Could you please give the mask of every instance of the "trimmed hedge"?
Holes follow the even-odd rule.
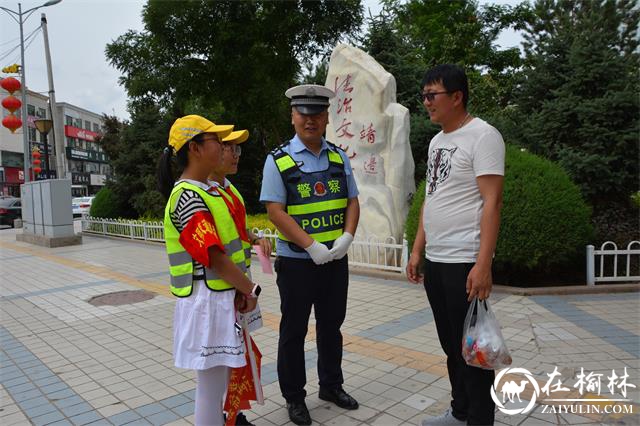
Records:
[[[500,230],[494,262],[494,272],[504,280],[510,283],[514,280],[524,282],[533,276],[537,280],[543,281],[565,280],[557,276],[557,272],[563,269],[573,271],[570,280],[576,280],[585,268],[582,267],[585,247],[594,234],[590,222],[591,210],[582,197],[579,189],[559,166],[549,161],[511,146],[507,146],[503,204]],[[422,181],[417,191],[407,219],[406,232],[411,247],[414,241],[419,218],[420,208],[424,200],[426,182]]]
[[[96,195],[92,203],[90,211],[90,216],[94,217],[115,219],[121,217],[118,200],[112,189],[108,187],[103,187]]]
[[[261,213],[263,214],[247,215],[247,228],[251,230],[251,229],[256,228],[260,230],[269,229],[275,232],[276,228],[275,225],[270,221],[266,213]]]

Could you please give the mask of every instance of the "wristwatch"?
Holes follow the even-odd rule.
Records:
[[[254,298],[258,298],[261,292],[261,288],[259,284],[254,284],[254,286],[249,296],[249,297]]]

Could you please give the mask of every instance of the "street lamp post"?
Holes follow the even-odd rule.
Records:
[[[18,3],[18,12],[9,9],[0,5],[0,9],[6,12],[19,24],[20,34],[21,64],[22,103],[23,140],[24,160],[24,179],[25,183],[30,180],[29,167],[29,144],[27,126],[28,128],[27,105],[27,92],[25,72],[25,55],[23,28],[24,23],[34,11],[40,8],[55,5],[63,0],[50,0],[41,5],[34,7],[23,12],[21,3]]]
[[[53,125],[53,121],[49,119],[40,119],[33,121],[39,133],[41,133],[44,145],[45,167],[45,173],[46,179],[51,179],[49,161],[49,156],[48,141],[47,136]]]

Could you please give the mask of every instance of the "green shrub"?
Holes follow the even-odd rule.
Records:
[[[405,230],[406,238],[408,241],[409,253],[413,246],[419,223],[421,206],[423,204],[426,191],[426,180],[422,180],[418,186],[415,193],[406,219]]]
[[[569,279],[575,281],[583,271],[582,262],[585,246],[593,235],[590,223],[591,208],[583,200],[579,189],[558,165],[509,145],[506,152],[506,164],[501,224],[494,262],[494,270],[506,283],[530,282],[532,277],[541,282],[554,280],[563,281],[565,277],[559,277],[556,272],[569,269],[573,273]],[[406,227],[407,238],[413,245],[419,218],[420,208],[424,200],[425,186],[423,181],[419,187],[411,207]]]
[[[96,195],[92,203],[90,211],[90,216],[95,217],[115,219],[121,217],[119,206],[119,203],[112,189],[108,187],[103,187]]]

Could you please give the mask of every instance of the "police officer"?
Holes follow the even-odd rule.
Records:
[[[311,419],[305,403],[306,392],[304,388],[306,383],[304,347],[310,313],[313,305],[316,321],[316,340],[318,356],[319,398],[334,403],[342,408],[353,410],[358,408],[358,403],[342,389],[343,377],[341,366],[343,341],[340,328],[345,318],[348,286],[348,262],[346,254],[355,233],[359,218],[358,192],[348,157],[343,150],[325,140],[324,135],[328,120],[329,99],[336,95],[329,88],[317,85],[301,85],[289,89],[284,93],[290,100],[292,121],[296,134],[293,138],[271,151],[265,162],[260,200],[265,204],[270,219],[280,232],[276,245],[277,256],[275,266],[281,302],[281,318],[277,362],[280,387],[292,422],[298,425],[311,425]]]

